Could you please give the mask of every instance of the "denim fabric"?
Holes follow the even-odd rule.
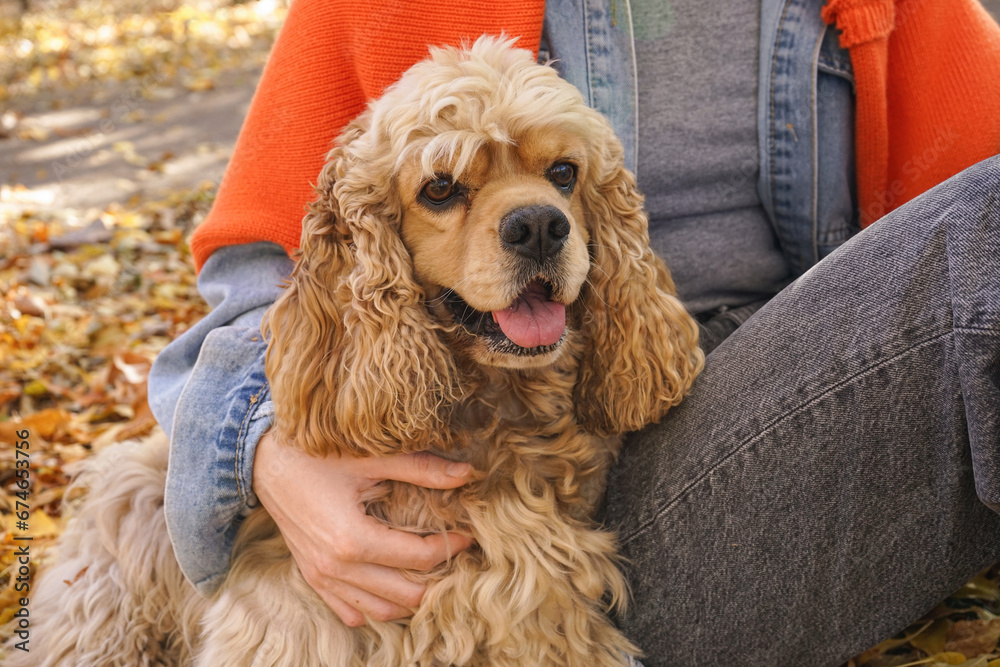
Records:
[[[661,422],[631,437],[610,477],[605,518],[619,532],[634,599],[621,625],[646,653],[646,665],[785,665],[834,666],[902,628],[1000,555],[1000,407],[1000,160],[1000,156],[976,165],[881,220],[823,260],[757,312],[714,351],[688,397]]]
[[[759,193],[795,277],[804,272],[859,230],[855,199],[853,72],[848,52],[839,46],[836,31],[823,23],[820,13],[825,0],[762,0],[758,81]],[[638,149],[637,85],[631,24],[629,0],[550,0],[546,4],[541,60],[553,54],[560,74],[583,92],[588,104],[606,115],[625,146],[626,165],[635,172]]]
[[[697,315],[699,327],[699,346],[706,355],[710,353],[758,310],[769,301],[769,299],[754,302],[734,308],[723,308]]]
[[[539,60],[545,62],[550,55],[555,56],[554,66],[563,78],[576,86],[583,94],[588,105],[606,115],[623,144],[626,165],[631,171],[636,172],[638,144],[638,113],[635,51],[632,34],[632,19],[629,0],[547,0]]]
[[[199,277],[198,289],[214,310],[159,354],[150,373],[149,394],[152,411],[171,439],[165,503],[167,526],[182,571],[203,595],[213,592],[228,570],[230,552],[240,520],[258,503],[251,489],[253,458],[257,442],[272,423],[273,413],[264,372],[265,345],[260,334],[261,317],[280,292],[281,283],[293,265],[283,250],[275,244],[260,243],[219,249],[208,259]]]
[[[858,230],[853,198],[853,76],[847,52],[840,48],[833,30],[820,20],[821,0],[766,0],[762,3],[758,87],[758,125],[760,164],[759,196],[773,223],[780,242],[794,274],[798,276]]]
[[[859,222],[856,208],[854,114],[854,76],[848,52],[839,46],[839,32],[827,26],[821,43],[816,72],[816,86],[812,108],[814,115],[814,171],[813,197],[815,201],[814,212],[808,223],[796,228],[783,222],[785,236],[807,238],[812,242],[812,254],[801,257],[804,268],[825,257],[859,231]],[[799,241],[799,247],[809,247],[804,241]]]

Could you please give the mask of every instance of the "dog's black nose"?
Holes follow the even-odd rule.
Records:
[[[547,205],[532,205],[514,209],[505,215],[500,223],[499,234],[501,241],[505,247],[527,258],[541,263],[559,252],[570,232],[570,224],[565,215],[556,207]]]

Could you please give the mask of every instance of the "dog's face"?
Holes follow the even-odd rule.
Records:
[[[556,359],[573,331],[567,320],[567,308],[577,300],[590,268],[586,214],[578,186],[587,177],[589,142],[557,127],[526,128],[509,143],[484,142],[460,174],[448,161],[434,165],[434,173],[427,177],[417,161],[403,167],[399,179],[403,210],[401,232],[413,260],[416,277],[426,291],[429,306],[438,321],[454,323],[451,345],[481,364],[512,368],[543,366]]]
[[[345,150],[356,166],[386,175],[385,219],[392,219],[412,261],[414,277],[422,288],[433,319],[448,329],[449,344],[454,351],[485,365],[512,368],[542,367],[555,361],[579,330],[578,308],[566,309],[578,300],[590,269],[591,214],[584,194],[597,172],[609,169],[610,130],[603,118],[585,105],[578,91],[553,69],[533,63],[528,53],[488,39],[467,52],[443,50],[411,69],[355,124],[357,134],[346,139]]]

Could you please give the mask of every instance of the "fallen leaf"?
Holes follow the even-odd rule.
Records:
[[[152,364],[150,360],[140,355],[127,351],[114,355],[113,364],[116,369],[120,371],[126,381],[132,384],[140,384],[145,383]]]
[[[83,245],[93,245],[105,243],[111,240],[113,235],[111,231],[106,228],[103,222],[99,220],[94,220],[87,227],[70,232],[59,237],[50,239],[49,246],[55,249],[68,249]]]
[[[45,317],[46,305],[44,301],[37,296],[21,296],[13,299],[11,303],[21,314],[38,317]]]
[[[193,92],[201,92],[215,89],[215,82],[212,78],[206,77],[200,77],[198,78],[190,79],[185,81],[184,84],[187,89]]]
[[[910,643],[915,647],[923,651],[929,655],[933,655],[945,651],[946,636],[952,625],[952,621],[943,618],[936,620],[924,631],[910,639]]]
[[[14,443],[17,439],[16,432],[27,430],[31,436],[37,436],[50,441],[66,427],[70,420],[70,413],[64,409],[53,408],[43,410],[19,419],[0,423],[0,442]]]
[[[86,566],[80,570],[74,577],[72,581],[68,580],[62,580],[68,586],[70,586],[77,582],[87,571],[89,568],[89,566]]]
[[[22,392],[22,390],[18,387],[0,387],[0,407],[20,397]]]
[[[20,523],[16,515],[11,514],[6,517],[7,533],[30,536],[34,538],[56,537],[61,531],[61,527],[58,522],[54,520],[43,510],[36,510],[31,512],[27,520],[28,529],[26,531],[19,529],[18,524]]]
[[[1000,635],[1000,619],[984,620],[979,619],[975,620],[960,620],[955,622],[948,633],[948,639],[945,645],[945,650],[958,652],[969,658],[992,652],[997,646]]]
[[[19,140],[26,141],[30,141],[43,142],[49,139],[51,132],[46,128],[38,126],[29,126],[18,129],[15,134]]]
[[[24,387],[24,394],[34,397],[39,397],[47,395],[49,391],[45,383],[40,380],[33,380]]]

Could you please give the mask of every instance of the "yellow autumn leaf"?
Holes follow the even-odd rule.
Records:
[[[925,653],[929,655],[933,655],[944,652],[945,644],[947,640],[947,634],[952,622],[946,619],[938,619],[931,624],[927,629],[910,639],[911,644]]]
[[[28,441],[34,443],[35,439],[39,437],[48,440],[65,427],[70,422],[70,412],[57,408],[50,408],[27,415],[19,420],[0,422],[0,442],[11,443],[23,439],[16,434],[24,431],[28,432]]]
[[[188,80],[184,82],[185,87],[192,92],[202,92],[215,89],[215,80],[207,77],[200,77],[194,79]]]
[[[34,380],[25,385],[23,390],[24,394],[34,397],[41,397],[48,394],[48,389],[44,382],[38,380]]]
[[[47,128],[35,126],[21,128],[17,132],[17,137],[23,141],[33,141],[42,142],[48,140],[52,133]]]
[[[132,152],[123,154],[123,160],[130,165],[144,168],[149,165],[149,159],[137,153]]]
[[[61,526],[43,510],[36,510],[31,512],[28,519],[22,523],[14,514],[6,516],[6,530],[15,536],[28,536],[35,538],[55,537],[61,533]],[[26,523],[27,530],[23,529]]]
[[[117,141],[112,143],[112,150],[117,153],[121,154],[134,153],[135,151],[135,146],[133,142],[129,141]]]
[[[994,599],[1000,598],[1000,592],[997,581],[988,579],[982,572],[977,576],[968,582],[958,591],[951,596],[957,598],[969,598]]]

